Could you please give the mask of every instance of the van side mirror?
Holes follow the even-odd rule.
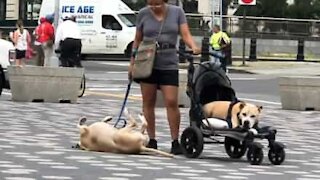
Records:
[[[112,30],[116,30],[121,31],[122,29],[121,25],[118,23],[112,23]]]

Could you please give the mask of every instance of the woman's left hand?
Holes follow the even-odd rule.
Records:
[[[197,55],[201,53],[201,49],[197,47],[193,47],[195,48],[192,48],[193,54]]]

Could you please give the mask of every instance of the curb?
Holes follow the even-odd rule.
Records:
[[[257,74],[246,70],[240,69],[234,69],[229,67],[228,70],[229,73],[246,74]]]
[[[228,73],[232,73],[243,74],[257,74],[243,69],[238,69],[234,68],[231,66],[232,67],[228,67]],[[179,63],[179,69],[187,69],[189,65],[188,63]]]

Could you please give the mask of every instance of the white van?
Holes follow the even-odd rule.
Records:
[[[135,27],[136,15],[125,3],[120,0],[60,0],[59,7],[59,22],[61,22],[63,17],[69,16],[73,15],[77,17],[77,22],[81,29],[82,41],[82,54],[98,54],[123,55],[130,56],[131,48],[134,38],[136,30]],[[40,17],[44,17],[49,14],[53,14],[55,10],[55,4],[56,0],[43,0],[40,12]]]

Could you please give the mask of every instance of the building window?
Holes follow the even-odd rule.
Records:
[[[40,10],[41,6],[42,0],[27,0],[26,3],[26,19],[29,20],[35,20],[39,19]]]

